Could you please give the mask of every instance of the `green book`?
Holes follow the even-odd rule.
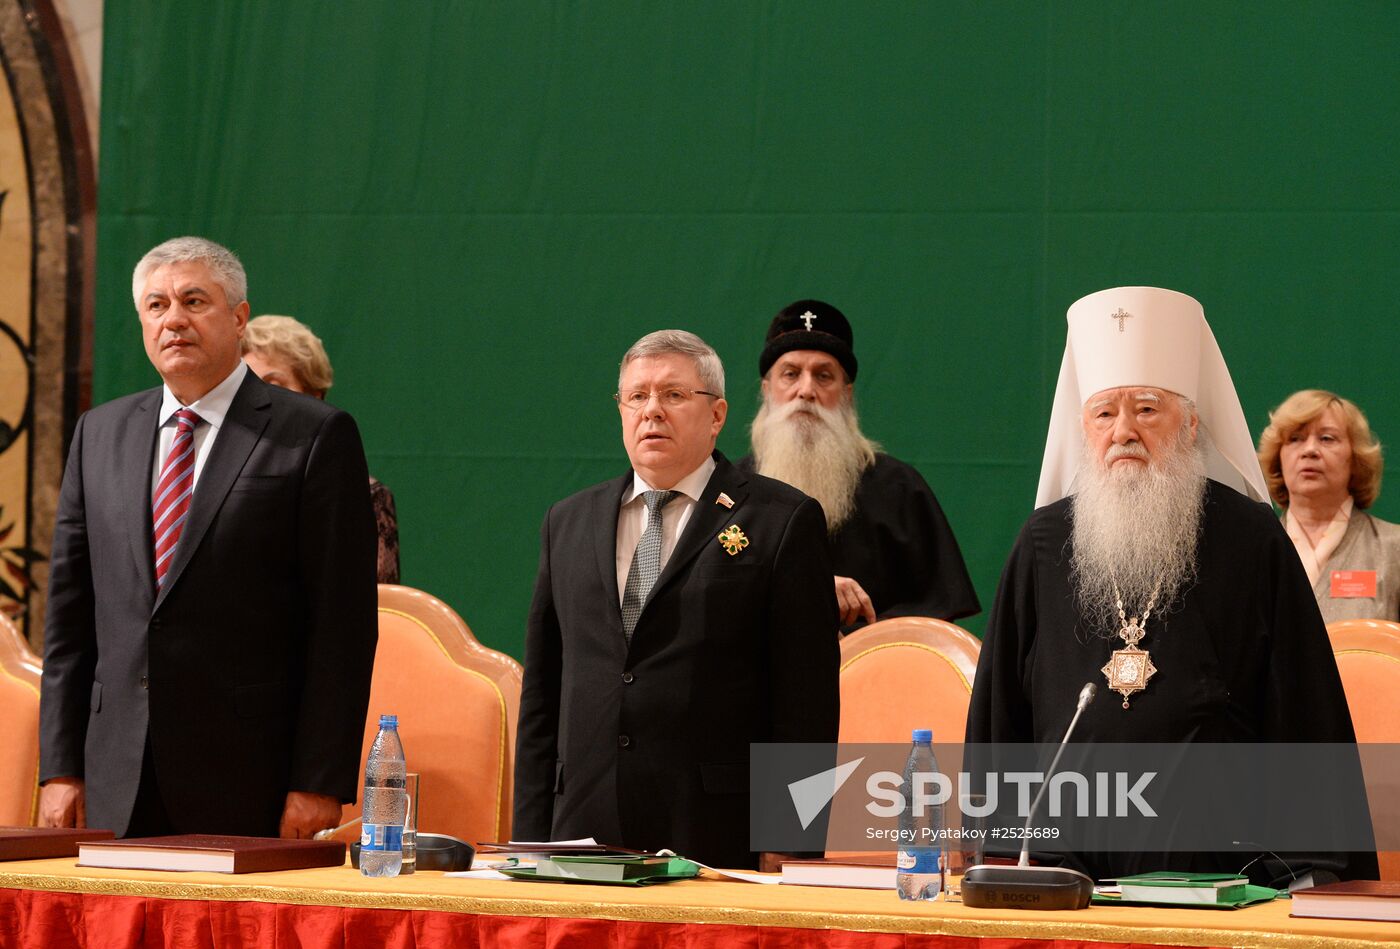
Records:
[[[1247,897],[1248,880],[1235,874],[1207,873],[1184,873],[1165,871],[1147,873],[1118,878],[1122,900],[1134,902],[1185,904],[1233,904]]]
[[[681,858],[645,855],[637,856],[556,856],[538,858],[535,875],[540,878],[570,879],[592,882],[625,882],[661,877],[693,876],[697,871],[695,864]]]

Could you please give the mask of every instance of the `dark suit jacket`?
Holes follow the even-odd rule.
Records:
[[[155,593],[151,530],[151,481],[162,389],[149,390],[96,407],[79,420],[65,470],[52,552],[41,704],[41,779],[71,775],[86,779],[88,825],[125,833],[137,790],[148,727],[158,783],[169,817],[180,832],[275,835],[286,792],[299,789],[353,801],[377,631],[375,569],[376,541],[364,454],[352,417],[316,399],[267,385],[249,371],[234,399],[196,484],[189,515],[161,595]]]
[[[534,840],[595,836],[600,841],[646,849],[666,847],[703,862],[731,866],[754,866],[748,843],[749,742],[772,741],[836,742],[839,716],[837,611],[822,511],[816,502],[783,483],[739,471],[716,452],[717,466],[641,614],[629,647],[622,630],[615,560],[619,505],[632,473],[581,492],[551,507],[543,527],[540,566],[528,624],[516,762],[514,839]],[[747,535],[749,546],[733,557],[722,548],[717,535],[734,523]],[[722,491],[734,501],[732,509],[716,503]]]

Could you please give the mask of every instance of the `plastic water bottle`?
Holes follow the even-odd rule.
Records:
[[[913,745],[905,765],[901,788],[905,802],[899,821],[900,845],[897,860],[897,890],[901,900],[935,900],[943,890],[943,881],[941,855],[944,805],[929,805],[915,802],[915,794],[919,789],[913,776],[919,774],[932,774],[938,770],[932,748],[932,731],[928,729],[914,729],[912,737]],[[925,793],[931,793],[932,785],[926,784],[922,786]]]
[[[403,832],[407,814],[406,768],[403,748],[398,733],[396,715],[381,715],[379,731],[372,745],[366,762],[361,835],[360,869],[363,875],[371,877],[393,877],[400,873],[403,860]]]

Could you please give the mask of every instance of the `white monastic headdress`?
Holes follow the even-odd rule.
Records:
[[[1180,292],[1150,287],[1122,287],[1100,291],[1078,300],[1068,310],[1068,336],[1051,416],[1036,504],[1039,508],[1073,493],[1073,482],[1083,452],[1082,407],[1090,396],[1106,389],[1133,386],[1160,388],[1185,396],[1195,402],[1199,415],[1198,439],[1204,448],[1208,476],[1256,500],[1266,500],[1268,493],[1238,396],[1222,355],[1198,301]]]

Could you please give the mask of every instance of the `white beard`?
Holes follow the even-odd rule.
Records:
[[[833,409],[795,399],[776,407],[765,398],[751,426],[751,440],[757,472],[790,484],[818,501],[826,516],[828,531],[834,534],[854,513],[856,490],[863,472],[873,464],[878,446],[861,433],[853,403],[845,401]]]
[[[1204,455],[1199,445],[1192,441],[1187,423],[1174,445],[1160,447],[1156,456],[1149,458],[1140,443],[1112,447],[1108,459],[1091,458],[1088,444],[1076,478],[1077,489],[1071,500],[1072,536],[1071,581],[1087,631],[1111,640],[1121,627],[1117,603],[1119,593],[1127,617],[1140,616],[1155,592],[1154,614],[1164,612],[1197,577],[1197,545],[1203,510],[1206,479]],[[1104,465],[1125,454],[1149,459],[1146,467],[1130,464],[1111,469]]]

